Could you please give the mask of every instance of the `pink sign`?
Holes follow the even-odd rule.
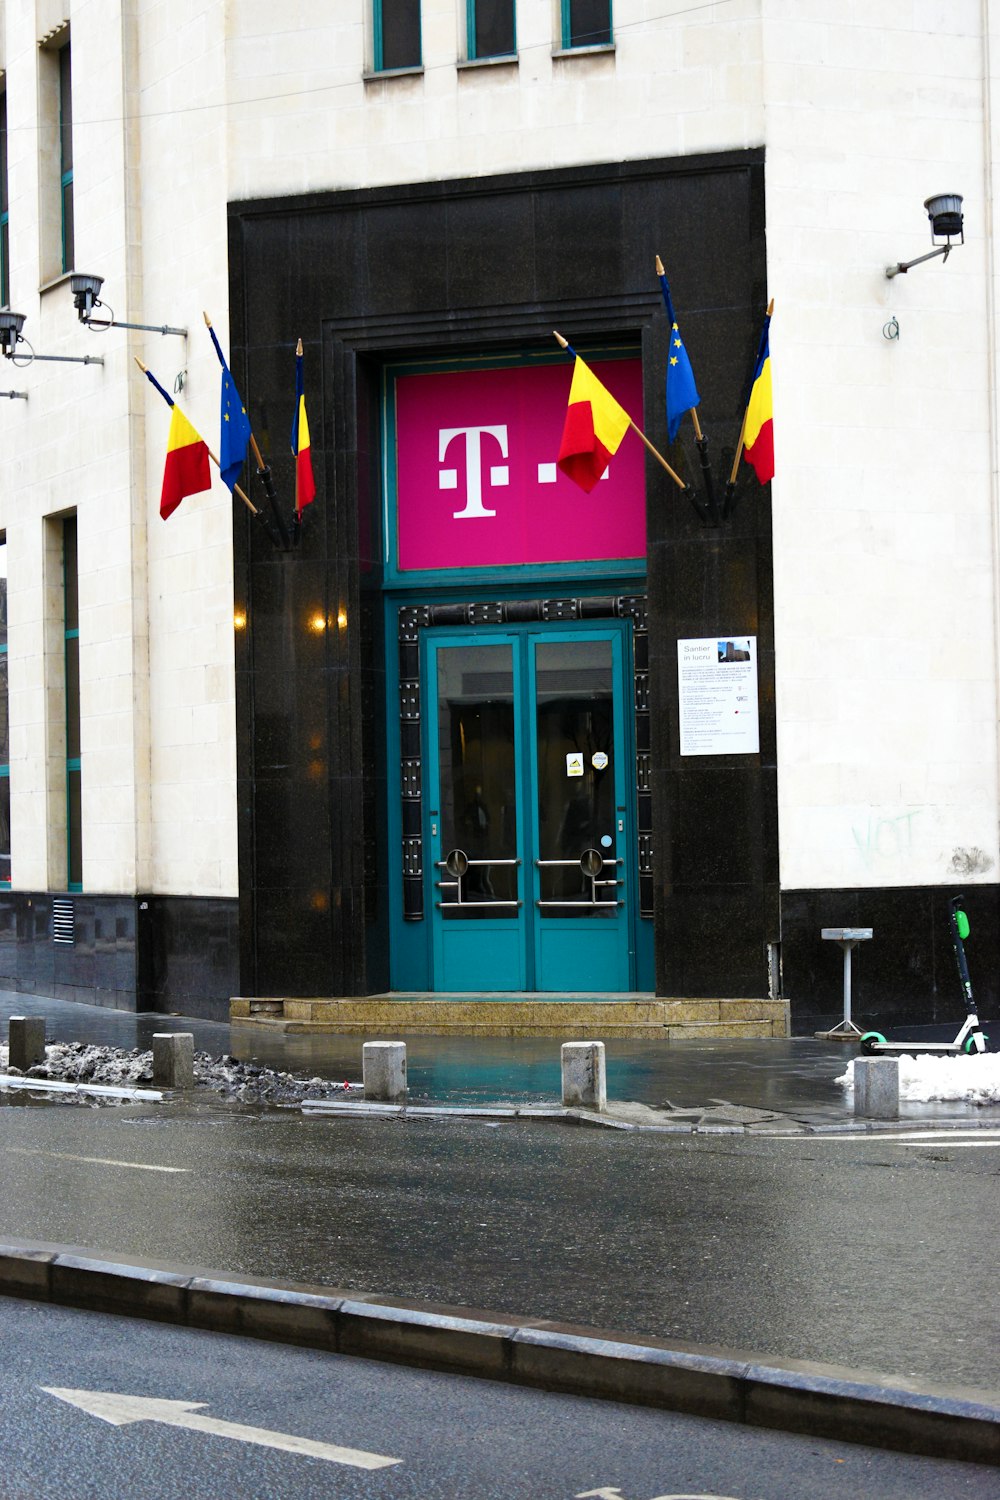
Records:
[[[564,364],[404,376],[396,380],[397,506],[398,565],[401,570],[466,568],[615,559],[640,559],[645,557],[645,451],[637,434],[628,432],[602,480],[589,495],[556,468],[572,374],[572,359]],[[590,367],[637,423],[642,424],[642,384],[640,360],[596,361]]]

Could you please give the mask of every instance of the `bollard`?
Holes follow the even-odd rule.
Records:
[[[885,1120],[897,1120],[899,1116],[899,1058],[855,1058],[854,1063],[854,1116]]]
[[[171,1089],[191,1089],[194,1084],[193,1059],[194,1053],[193,1045],[194,1039],[192,1033],[160,1033],[153,1035],[153,1082],[155,1086]]]
[[[45,1017],[33,1017],[11,1016],[9,1020],[8,1036],[9,1052],[9,1065],[21,1072],[25,1072],[35,1065],[45,1061]]]
[[[604,1112],[607,1104],[605,1060],[605,1048],[603,1042],[569,1042],[561,1046],[562,1102],[565,1107],[582,1107]]]
[[[406,1043],[378,1041],[363,1043],[363,1084],[366,1101],[405,1103],[407,1098]]]

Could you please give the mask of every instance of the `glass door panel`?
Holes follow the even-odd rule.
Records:
[[[627,767],[623,632],[619,629],[586,631],[556,628],[529,638],[533,720],[532,801],[535,830],[534,968],[536,988],[541,991],[624,992],[631,988],[630,924],[626,875],[631,823]]]
[[[518,807],[519,792],[520,668],[517,639],[477,637],[470,632],[460,639],[435,639],[428,648],[432,680],[428,765],[431,771],[428,806],[433,896],[433,961],[435,990],[449,992],[517,991],[525,988],[527,972]]]
[[[442,916],[448,920],[508,918],[518,905],[517,815],[515,748],[514,666],[511,644],[449,647],[438,651],[437,693],[440,833],[443,856],[437,867]]]
[[[610,915],[618,906],[618,884],[615,851],[614,700],[612,642],[608,639],[578,643],[566,640],[535,644],[535,676],[540,914],[543,921],[557,915],[573,918]]]

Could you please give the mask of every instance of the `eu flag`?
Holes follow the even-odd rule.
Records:
[[[223,361],[222,370],[220,426],[220,475],[232,492],[246,459],[251,437],[251,424],[228,366]]]
[[[669,442],[673,442],[676,438],[683,415],[690,409],[698,405],[700,401],[690,360],[681,336],[674,312],[668,283],[665,274],[660,274],[659,278],[670,325],[670,341],[666,371],[666,412]]]

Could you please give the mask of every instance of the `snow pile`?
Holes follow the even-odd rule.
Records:
[[[360,1085],[327,1081],[320,1078],[302,1079],[290,1073],[269,1069],[253,1062],[241,1062],[229,1054],[213,1059],[209,1054],[196,1053],[194,1057],[195,1088],[210,1090],[234,1101],[278,1105],[298,1105],[305,1099],[327,1099],[353,1088],[360,1092]],[[111,1047],[77,1043],[57,1043],[46,1046],[46,1062],[30,1068],[24,1076],[58,1081],[102,1084],[123,1087],[152,1085],[153,1079],[152,1052],[135,1049],[127,1051]],[[8,1048],[0,1048],[0,1070],[21,1076],[7,1064]]]
[[[1000,1054],[944,1055],[914,1055],[902,1054],[899,1058],[900,1101],[919,1102],[944,1102],[959,1101],[981,1105],[1000,1102]],[[848,1064],[847,1071],[835,1080],[846,1090],[854,1090],[854,1060]]]

